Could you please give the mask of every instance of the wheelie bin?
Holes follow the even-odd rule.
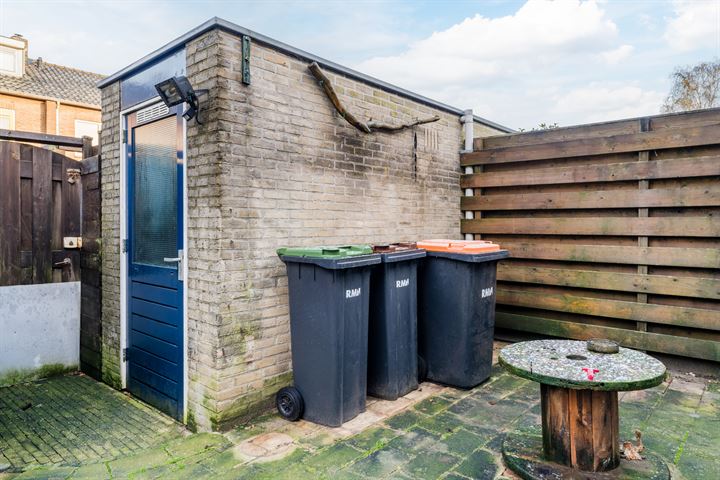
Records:
[[[339,426],[365,410],[366,400],[369,291],[371,266],[381,262],[380,255],[372,254],[372,247],[365,245],[305,248],[282,248],[276,251],[287,267],[290,311],[290,322],[294,385],[280,390],[276,396],[276,406],[281,416],[293,421],[301,418],[328,426]]]
[[[425,255],[425,251],[417,249],[415,243],[397,243],[386,245],[374,245],[372,250],[380,255],[382,263],[373,267],[371,275],[370,290],[370,305],[368,347],[368,366],[367,391],[369,395],[388,400],[394,400],[418,388],[417,323],[417,272],[418,264]]]
[[[495,312],[495,298],[497,262],[509,256],[509,252],[490,242],[480,241],[426,240],[416,244],[427,251],[427,256],[420,268],[418,302],[418,328],[419,352],[427,366],[427,378],[432,381],[460,388],[471,388],[481,383],[489,377],[491,368]]]

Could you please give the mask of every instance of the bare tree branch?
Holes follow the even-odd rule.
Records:
[[[310,71],[317,80],[340,115],[349,123],[357,129],[365,133],[370,133],[374,130],[392,133],[418,125],[435,122],[441,119],[437,114],[430,117],[422,119],[417,119],[409,123],[393,125],[371,120],[364,122],[361,121],[345,108],[334,89],[329,79],[316,62],[312,62],[308,67]]]
[[[379,130],[389,132],[393,132],[412,127],[418,125],[435,122],[441,119],[439,115],[435,115],[424,119],[418,119],[412,122],[405,124],[393,125],[375,121],[371,120],[367,122],[367,126],[374,130]]]
[[[308,68],[316,79],[317,79],[332,103],[340,115],[347,121],[356,128],[366,133],[371,133],[371,129],[364,123],[359,120],[343,106],[329,79],[321,69],[317,63],[318,62],[313,62]]]

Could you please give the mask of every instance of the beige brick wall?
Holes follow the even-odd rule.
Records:
[[[218,410],[219,378],[222,368],[218,335],[221,318],[220,314],[222,302],[221,294],[223,279],[221,257],[223,237],[223,225],[221,215],[222,141],[229,124],[222,121],[216,98],[221,90],[221,80],[216,74],[221,60],[219,54],[220,49],[215,32],[210,32],[187,46],[187,75],[195,89],[208,89],[210,94],[202,97],[204,126],[200,127],[194,120],[187,127],[187,187],[188,193],[187,244],[188,276],[187,286],[188,304],[188,423],[209,430],[215,421]]]
[[[252,47],[250,87],[241,83],[240,38],[224,32],[211,32],[188,47],[188,71],[191,82],[200,88],[211,88],[210,109],[202,116],[207,125],[188,129],[190,206],[189,233],[189,267],[196,278],[190,280],[191,331],[204,340],[193,351],[193,372],[218,372],[211,382],[193,379],[191,405],[200,424],[222,429],[253,414],[268,404],[278,387],[291,382],[291,365],[286,269],[274,252],[279,246],[393,241],[434,237],[460,238],[459,150],[462,142],[459,116],[431,108],[327,71],[343,101],[357,116],[397,123],[438,113],[441,121],[395,134],[358,132],[340,117],[307,69],[308,61],[299,60],[255,42]]]
[[[202,429],[222,429],[244,420],[270,405],[275,390],[292,382],[286,269],[274,252],[279,246],[396,241],[433,237],[460,237],[459,151],[462,142],[459,116],[431,108],[328,71],[341,99],[360,117],[397,123],[438,113],[441,121],[393,134],[357,132],[340,117],[307,69],[307,63],[257,43],[252,44],[250,87],[241,83],[240,38],[214,29],[187,45],[187,75],[196,89],[209,88],[209,95],[201,97],[203,126],[191,121],[187,128],[188,254],[188,423]],[[107,353],[117,358],[119,323],[119,198],[117,85],[103,90],[103,269],[105,346]],[[114,379],[117,365],[104,359],[109,381]]]

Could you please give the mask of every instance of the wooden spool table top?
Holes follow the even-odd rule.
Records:
[[[632,349],[620,348],[618,353],[597,353],[588,350],[586,341],[558,340],[540,340],[516,343],[502,349],[499,355],[499,363],[515,375],[547,385],[565,388],[605,391],[625,391],[646,389],[662,384],[666,374],[666,368],[663,363],[644,353]]]

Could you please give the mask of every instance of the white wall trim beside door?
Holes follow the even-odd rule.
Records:
[[[183,423],[187,424],[188,416],[189,373],[188,366],[189,349],[188,342],[188,254],[188,184],[187,180],[188,162],[187,133],[187,120],[183,119],[183,258],[183,346]]]
[[[127,388],[127,363],[123,354],[128,345],[127,332],[127,253],[123,247],[123,244],[127,236],[127,143],[122,140],[126,136],[121,133],[120,144],[120,224],[120,361],[121,389]],[[120,118],[121,132],[127,132],[127,112],[120,112]]]

